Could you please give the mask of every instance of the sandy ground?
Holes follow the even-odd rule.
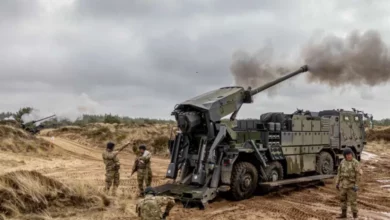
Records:
[[[257,219],[334,219],[340,212],[337,192],[331,179],[325,186],[321,186],[297,190],[284,189],[282,191],[263,196],[256,196],[248,200],[237,202],[233,202],[220,198],[210,204],[206,210],[190,209],[184,209],[179,203],[175,206],[168,219],[206,219],[210,220],[235,219],[244,219],[248,220]],[[58,138],[53,141],[49,138],[45,138],[56,146],[50,157],[33,157],[29,155],[24,155],[5,152],[0,152],[0,174],[17,170],[36,170],[47,176],[66,182],[84,181],[102,189],[104,185],[104,166],[101,158],[102,150],[97,148],[87,147],[72,141]],[[360,219],[390,219],[390,162],[390,153],[382,150],[375,152],[374,147],[369,146],[370,152],[365,153],[362,162],[364,173],[363,183],[359,195],[358,203],[360,212]],[[83,213],[76,212],[60,219],[137,219],[134,212],[137,189],[136,175],[129,177],[134,158],[132,154],[124,151],[120,154],[121,166],[121,181],[117,196],[110,207],[99,211],[90,210]],[[167,181],[164,177],[168,163],[167,159],[152,157],[153,178],[152,186],[163,184]]]

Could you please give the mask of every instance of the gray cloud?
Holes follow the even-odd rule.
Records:
[[[40,4],[36,1],[11,0],[5,0],[0,2],[0,16],[2,19],[0,20],[0,24],[8,22],[12,22],[14,23],[20,21],[24,21],[38,14],[41,9]]]
[[[390,10],[388,1],[326,1],[319,7],[318,3],[303,1],[283,1],[279,0],[247,1],[222,0],[214,1],[168,1],[162,4],[157,1],[122,0],[108,1],[89,0],[27,1],[8,0],[0,2],[0,83],[0,110],[13,111],[24,105],[31,105],[43,111],[50,112],[73,105],[83,92],[98,103],[97,113],[107,112],[131,116],[170,117],[170,112],[175,104],[212,89],[235,84],[230,69],[233,52],[243,50],[251,54],[264,47],[266,41],[271,41],[276,55],[288,60],[296,69],[304,63],[296,56],[301,46],[317,31],[323,31],[341,36],[353,29],[378,29],[386,40],[390,35],[386,25]],[[279,85],[276,96],[268,97],[265,93],[258,96],[254,105],[246,106],[239,115],[255,116],[265,111],[292,111],[299,106],[317,108],[321,107],[342,108],[337,105],[359,105],[363,97],[372,104],[366,107],[375,114],[385,117],[387,113],[379,107],[383,101],[377,101],[379,95],[389,91],[384,87],[379,90],[372,90],[369,99],[356,88],[348,90],[340,96],[340,90],[332,90],[325,85],[308,84],[304,75]]]

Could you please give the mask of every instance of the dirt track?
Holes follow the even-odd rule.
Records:
[[[256,196],[251,199],[239,202],[227,201],[221,198],[210,204],[206,210],[184,209],[179,204],[174,208],[169,219],[207,219],[211,220],[236,219],[334,219],[339,212],[337,193],[331,180],[323,187],[307,188],[299,191],[281,192],[263,196]],[[70,181],[86,181],[100,188],[104,188],[104,169],[101,157],[102,150],[97,148],[90,148],[68,140],[57,138],[53,141],[49,138],[44,138],[48,141],[52,141],[57,147],[52,157],[38,158],[7,153],[0,153],[0,173],[23,169],[30,170],[36,170],[47,176],[52,177],[65,182]],[[390,180],[390,158],[388,154],[375,156],[368,161],[362,161],[365,176],[363,182],[358,201],[361,219],[390,219],[390,190],[380,186],[386,185],[386,181],[379,182],[376,180]],[[84,213],[62,219],[135,219],[134,212],[134,197],[137,191],[136,176],[130,178],[129,176],[134,157],[131,153],[125,152],[120,154],[121,164],[121,184],[118,192],[119,196],[113,206],[105,211]],[[154,176],[152,185],[158,185],[167,181],[163,179],[169,160],[153,157],[152,166]]]

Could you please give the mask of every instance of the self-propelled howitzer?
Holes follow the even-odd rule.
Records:
[[[179,198],[186,204],[193,202],[204,205],[210,200],[214,199],[218,192],[224,188],[228,187],[232,193],[233,197],[238,200],[250,197],[253,193],[260,179],[266,181],[267,177],[266,170],[267,166],[267,159],[258,149],[259,143],[249,141],[245,143],[239,143],[237,140],[237,132],[225,124],[221,123],[222,118],[231,114],[231,120],[234,120],[243,103],[253,103],[253,96],[269,88],[301,73],[308,71],[306,64],[296,71],[288,74],[264,85],[254,89],[249,88],[245,89],[239,86],[225,87],[195,97],[177,105],[172,113],[175,117],[179,130],[174,139],[169,142],[169,146],[171,155],[171,160],[165,177],[176,180],[174,184],[168,184],[157,187],[156,190],[162,194],[170,194]],[[256,176],[237,176],[233,169],[240,169],[240,167],[234,166],[235,160],[240,161],[252,160],[252,164],[256,166]],[[243,152],[244,159],[237,156]],[[178,180],[177,179],[180,170],[180,176]],[[261,174],[259,179],[257,174]]]
[[[40,124],[41,125],[36,126],[35,123],[47,120],[48,119],[55,117],[57,115],[53,115],[41,119],[35,120],[29,122],[23,123],[21,125],[22,128],[27,131],[34,135],[38,134],[43,128],[44,126]]]

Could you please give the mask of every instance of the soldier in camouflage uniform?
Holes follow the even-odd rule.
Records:
[[[144,181],[146,186],[147,187],[151,186],[152,179],[151,160],[151,154],[150,152],[146,150],[146,146],[144,145],[140,145],[142,146],[139,146],[140,155],[137,159],[137,176],[139,192],[139,196],[143,196],[144,190]]]
[[[336,178],[336,186],[340,193],[341,206],[342,214],[338,218],[347,218],[347,208],[349,202],[350,204],[354,219],[358,217],[357,200],[357,192],[359,188],[359,185],[362,173],[359,162],[353,157],[353,153],[350,148],[346,148],[343,153],[345,158],[340,164]]]
[[[166,218],[169,214],[170,210],[174,207],[175,203],[175,202],[174,198],[165,196],[155,196],[156,194],[152,187],[147,187],[145,190],[145,198],[139,200],[136,205],[136,212],[141,219],[142,220],[157,220],[166,219]],[[162,213],[161,208],[165,205],[166,205],[165,211],[166,212]]]
[[[119,149],[115,151],[114,150],[115,144],[111,142],[110,141],[107,145],[106,151],[102,154],[103,159],[106,169],[106,181],[105,192],[108,193],[111,187],[113,184],[113,188],[112,195],[116,196],[116,191],[119,185],[120,176],[119,172],[120,166],[120,162],[117,156],[118,153],[128,146],[129,146],[130,143],[127,144],[123,146]]]

